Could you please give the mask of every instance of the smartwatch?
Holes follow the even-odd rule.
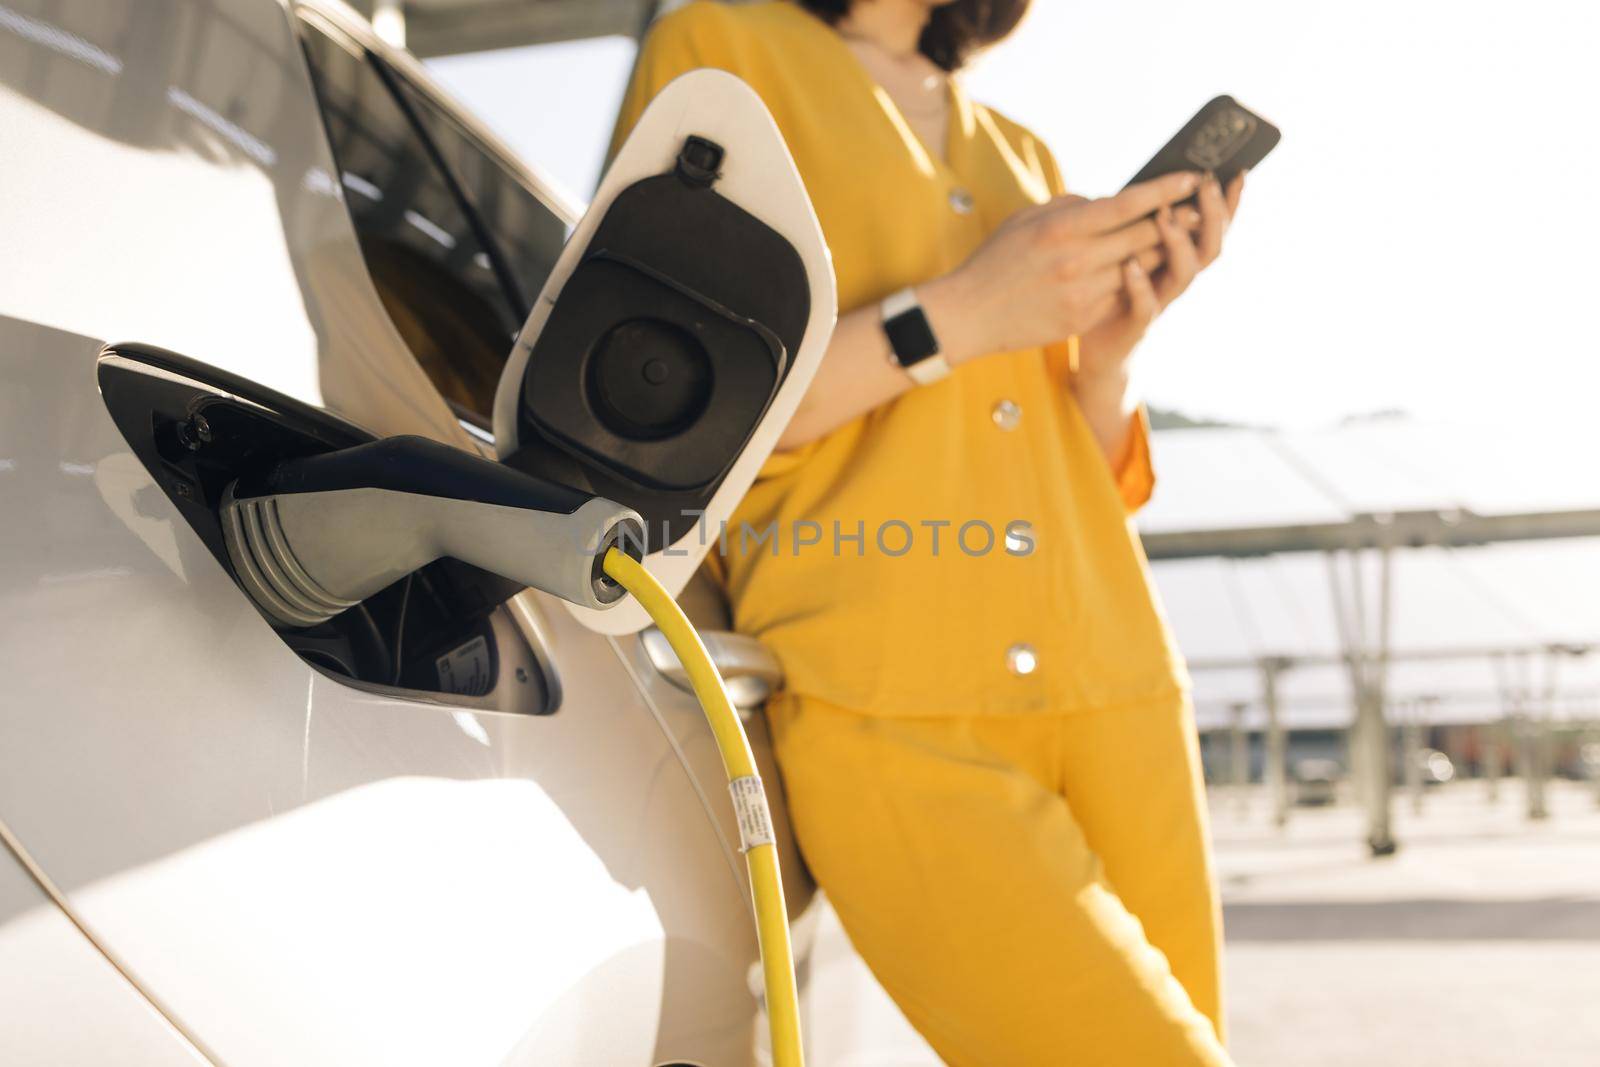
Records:
[[[891,346],[891,362],[906,371],[918,385],[929,385],[942,379],[950,373],[951,367],[940,351],[937,338],[913,288],[907,287],[887,297],[880,306],[883,328]]]

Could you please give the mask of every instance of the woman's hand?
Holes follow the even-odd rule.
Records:
[[[1193,194],[1200,183],[1199,174],[1174,174],[1129,188],[1113,197],[1095,200],[1064,196],[1019,212],[1002,224],[967,262],[950,274],[917,288],[948,361],[954,364],[988,353],[1038,346],[1088,332],[1120,308],[1126,283],[1124,263],[1132,259],[1144,262],[1147,272],[1161,264],[1166,237],[1152,215]]]
[[[1121,266],[1120,308],[1080,335],[1080,377],[1093,378],[1110,372],[1125,377],[1125,363],[1153,320],[1186,290],[1198,274],[1220,256],[1224,236],[1241,199],[1244,177],[1242,173],[1231,182],[1225,194],[1214,178],[1203,181],[1200,188],[1198,217],[1188,213],[1192,209],[1159,207],[1153,220],[1159,234],[1160,268],[1152,272],[1147,258],[1129,257]]]
[[[1130,418],[1136,404],[1129,388],[1129,358],[1151,322],[1187,289],[1197,275],[1219,256],[1225,234],[1239,203],[1245,178],[1243,172],[1231,182],[1225,194],[1214,177],[1203,181],[1198,195],[1199,211],[1197,220],[1184,216],[1185,209],[1158,208],[1154,219],[1160,238],[1161,267],[1152,272],[1145,257],[1129,257],[1121,266],[1120,309],[1080,335],[1078,370],[1072,384],[1080,408],[1107,457],[1115,464],[1127,440]]]

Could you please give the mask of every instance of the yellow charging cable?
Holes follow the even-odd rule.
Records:
[[[637,599],[669,642],[688,675],[717,743],[728,777],[750,880],[763,973],[774,1067],[803,1067],[798,1004],[790,932],[768,805],[747,736],[718,671],[699,636],[677,603],[642,564],[613,547],[603,559],[603,571]]]

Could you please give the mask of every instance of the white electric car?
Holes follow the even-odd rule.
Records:
[[[445,443],[485,465],[496,460],[497,389],[526,440],[534,418],[501,383],[517,332],[543,299],[579,213],[446,97],[408,55],[387,49],[335,0],[0,0],[0,1064],[743,1064],[759,1059],[759,969],[739,840],[715,746],[660,634],[610,626],[453,558],[438,559],[316,626],[277,625],[231,564],[223,503],[283,463],[409,434]],[[778,680],[773,659],[747,637],[707,634],[733,689],[753,708]],[[531,469],[585,489],[629,480],[552,445]],[[749,474],[775,438],[776,400],[720,467]],[[800,916],[812,895],[779,811],[777,821],[791,915]],[[727,629],[715,598],[689,589],[693,616],[708,632]],[[756,123],[727,137],[729,183],[748,144],[770,135]],[[748,722],[778,804],[761,718]],[[794,241],[801,258],[826,265],[826,249]],[[813,287],[812,327],[833,314]]]

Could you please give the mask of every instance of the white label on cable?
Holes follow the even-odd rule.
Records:
[[[731,780],[729,786],[739,827],[741,842],[741,851],[747,852],[752,848],[775,843],[766,796],[759,776],[750,775]]]

